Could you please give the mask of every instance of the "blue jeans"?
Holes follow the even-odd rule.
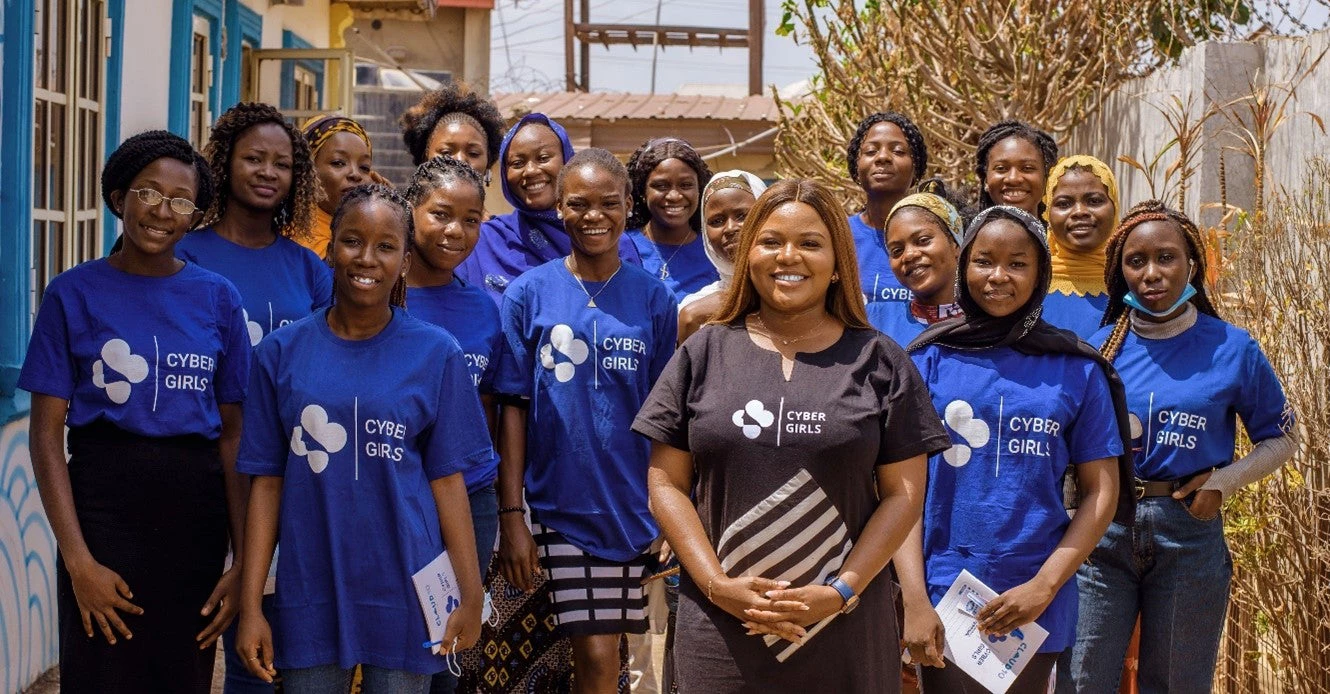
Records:
[[[1232,564],[1220,517],[1201,521],[1190,514],[1189,504],[1165,496],[1139,500],[1134,529],[1113,523],[1078,573],[1080,615],[1072,659],[1072,674],[1078,692],[1117,691],[1124,658],[1138,611],[1141,618],[1141,641],[1138,683],[1141,694],[1210,692],[1229,593]]]
[[[333,694],[350,692],[355,668],[344,669],[334,664],[281,670],[284,691],[293,694]],[[369,665],[362,665],[362,690],[364,694],[425,694],[429,689],[430,675],[398,670],[392,670]]]
[[[491,485],[469,494],[469,501],[476,540],[480,572],[483,580],[492,556],[498,529],[497,496],[495,488]],[[451,694],[456,691],[458,681],[456,677],[446,670],[433,676],[429,694]]]
[[[239,620],[238,616],[223,634],[222,641],[225,660],[225,677],[223,690],[225,694],[272,694],[275,690],[274,684],[267,683],[251,674],[236,649],[236,638]],[[262,600],[262,610],[265,617],[271,624],[273,595],[265,595]]]

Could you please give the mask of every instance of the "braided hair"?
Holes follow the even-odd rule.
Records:
[[[404,142],[414,164],[418,166],[426,162],[428,141],[438,126],[458,123],[469,125],[481,133],[486,139],[487,168],[498,160],[500,148],[507,125],[494,102],[482,95],[475,92],[467,85],[461,82],[450,84],[424,95],[418,103],[407,110],[400,118]]]
[[[278,209],[273,220],[274,230],[278,235],[293,238],[300,238],[307,235],[312,225],[313,209],[316,205],[318,192],[312,156],[305,136],[286,120],[276,108],[268,104],[257,102],[241,102],[226,111],[215,123],[204,151],[217,182],[218,194],[205,217],[205,224],[215,224],[224,216],[231,199],[231,168],[235,145],[241,136],[255,126],[272,123],[285,130],[291,142],[292,152],[292,180],[290,189]]]
[[[485,195],[485,186],[480,174],[462,161],[443,155],[439,155],[419,165],[416,169],[404,195],[413,206],[419,206],[436,190],[453,181],[462,180],[474,186],[478,192],[483,207]]]
[[[989,152],[997,144],[1003,140],[1013,137],[1024,140],[1034,145],[1040,152],[1044,168],[1045,179],[1058,159],[1059,148],[1055,140],[1048,133],[1020,121],[1011,119],[998,122],[986,130],[981,136],[976,147],[976,166],[975,171],[979,184],[979,207],[982,209],[996,205],[987,192],[986,178]],[[1041,200],[1038,209],[1039,215],[1043,214],[1045,207]],[[1036,194],[1042,195],[1042,190]]]
[[[668,159],[678,159],[692,169],[697,178],[698,190],[702,190],[710,180],[712,173],[703,159],[689,143],[679,138],[668,137],[648,140],[633,153],[627,165],[632,197],[634,202],[627,224],[628,228],[642,228],[651,220],[646,198],[647,181],[654,169]],[[701,231],[701,207],[699,194],[698,207],[689,219],[689,227],[695,231]]]
[[[151,163],[162,158],[171,158],[192,166],[196,174],[196,190],[194,201],[197,208],[204,211],[212,205],[214,196],[214,179],[207,161],[184,138],[164,130],[153,130],[134,135],[126,139],[108,158],[101,174],[101,191],[104,202],[117,218],[122,218],[122,210],[118,210],[112,203],[111,194],[115,192],[126,193],[134,178]],[[121,242],[117,241],[117,249]]]
[[[894,124],[903,132],[910,149],[913,166],[912,185],[922,179],[927,169],[928,155],[926,144],[918,127],[905,115],[892,111],[873,113],[862,120],[859,124],[847,147],[846,158],[847,169],[851,179],[857,183],[858,161],[863,141],[870,130],[879,123],[885,122]]]
[[[405,232],[405,253],[409,254],[414,246],[414,221],[412,204],[404,195],[391,187],[381,184],[364,184],[352,188],[346,191],[334,213],[331,222],[332,237],[335,241],[339,229],[347,211],[355,207],[377,200],[385,202],[394,208]],[[392,288],[389,304],[406,309],[406,282],[404,276],[399,276]]]
[[[1123,298],[1129,290],[1122,270],[1123,252],[1127,238],[1133,229],[1142,223],[1152,221],[1165,221],[1175,225],[1185,240],[1191,259],[1195,264],[1190,282],[1197,292],[1190,300],[1199,312],[1216,317],[1218,313],[1209,298],[1205,288],[1206,266],[1206,243],[1197,225],[1182,212],[1169,208],[1161,201],[1152,199],[1137,204],[1129,210],[1115,229],[1106,246],[1105,280],[1109,296],[1109,302],[1101,325],[1113,324],[1113,328],[1100,351],[1111,363],[1119,353],[1129,328],[1129,312]]]

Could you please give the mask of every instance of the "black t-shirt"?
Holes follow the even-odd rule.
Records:
[[[678,349],[632,426],[640,434],[692,453],[695,467],[695,497],[701,522],[729,576],[758,575],[802,585],[821,584],[826,576],[837,572],[877,505],[875,467],[942,450],[950,444],[918,371],[900,347],[874,330],[847,329],[837,342],[820,352],[797,355],[789,381],[783,377],[781,354],[754,345],[742,323],[705,327]],[[889,582],[882,573],[864,590],[858,610],[811,627],[803,646],[746,634],[739,620],[708,602],[700,589],[684,576],[676,632],[676,678],[683,692],[790,691],[899,692],[899,650]]]

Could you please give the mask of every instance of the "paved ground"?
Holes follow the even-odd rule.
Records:
[[[53,668],[42,675],[32,686],[25,690],[20,694],[59,694],[60,688],[58,670]],[[212,694],[222,694],[223,658],[220,650],[216,657],[212,689]]]

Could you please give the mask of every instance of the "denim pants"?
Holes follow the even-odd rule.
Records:
[[[223,634],[222,643],[225,656],[225,676],[223,690],[225,694],[272,694],[275,690],[275,686],[258,678],[251,673],[237,651],[236,642],[239,620],[238,616]],[[261,603],[263,615],[271,624],[272,616],[272,605],[273,595],[264,595]]]
[[[350,691],[355,668],[343,668],[334,664],[305,668],[286,669],[281,672],[284,690],[290,694],[338,694]],[[425,694],[429,690],[430,675],[400,670],[392,670],[369,665],[362,665],[362,691],[366,694]]]
[[[469,494],[469,499],[482,581],[492,556],[498,531],[497,496],[494,486],[488,486]],[[458,678],[446,670],[433,676],[432,683],[429,692],[433,694],[451,694],[457,690]]]
[[[1151,497],[1138,501],[1134,528],[1113,523],[1085,564],[1078,569],[1079,619],[1072,659],[1072,675],[1078,692],[1117,692],[1123,662],[1138,611],[1141,618],[1141,641],[1138,683],[1141,694],[1210,692],[1229,594],[1232,562],[1223,533],[1222,516],[1203,521],[1191,515],[1188,503],[1165,497]]]

